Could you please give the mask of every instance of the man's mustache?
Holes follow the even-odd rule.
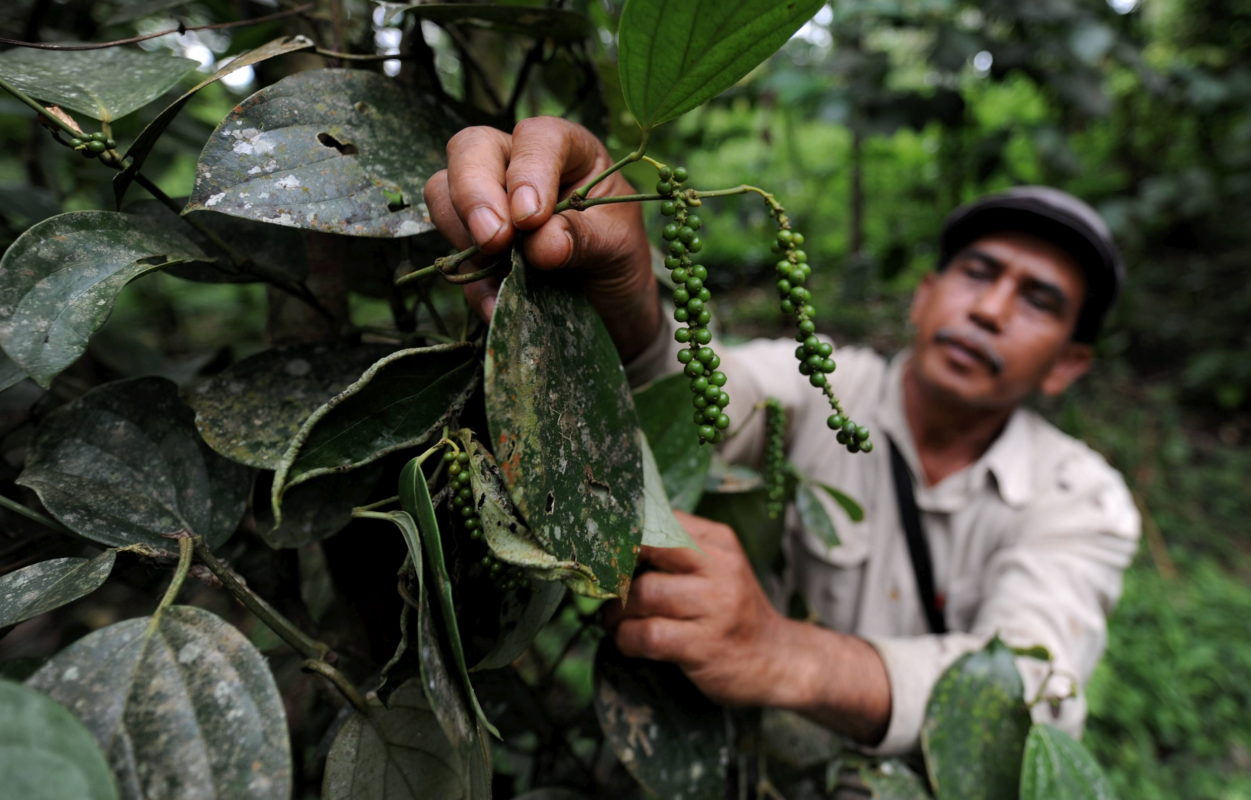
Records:
[[[993,375],[1000,375],[1004,368],[1004,361],[997,353],[994,346],[984,335],[967,331],[959,331],[949,328],[942,328],[935,333],[934,340],[940,344],[953,344],[972,353],[986,364]]]

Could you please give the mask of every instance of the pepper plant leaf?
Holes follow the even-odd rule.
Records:
[[[665,492],[665,487],[646,437],[640,430],[639,440],[644,466],[644,508],[643,531],[641,541],[643,545],[658,547],[697,547],[692,539],[673,514],[671,502]]]
[[[26,373],[11,359],[4,353],[0,350],[0,392],[15,385],[27,377]]]
[[[593,29],[587,17],[575,11],[531,6],[514,6],[479,3],[439,3],[435,4],[414,4],[391,8],[387,24],[391,24],[403,14],[444,24],[460,24],[494,31],[505,34],[514,34],[561,42],[577,42],[587,37]]]
[[[198,83],[165,108],[145,127],[126,152],[125,157],[129,162],[126,167],[113,178],[113,185],[115,199],[119,207],[127,190],[161,136],[188,101],[202,89],[239,69],[288,53],[313,47],[315,43],[307,37],[297,35],[280,37],[261,46],[237,55],[211,75]]]
[[[696,428],[682,414],[675,414],[673,410],[689,404],[690,390],[687,379],[682,374],[674,374],[652,382],[633,395],[641,427],[645,433],[663,482],[664,489],[673,507],[685,511],[693,511],[702,493],[712,457],[712,448],[700,444]]]
[[[213,452],[197,436],[191,411],[180,399],[176,386],[164,378],[146,377],[106,383],[50,413],[41,423],[17,483],[34,490],[50,513],[76,533],[106,545],[117,546],[140,543],[163,550],[171,549],[167,534],[185,531],[202,536],[210,546],[218,546],[231,536],[243,515],[253,472]]]
[[[618,64],[622,91],[627,107],[646,131],[680,115],[728,89],[777,50],[823,5],[824,0],[743,0],[731,3],[714,0],[683,0],[680,4],[663,0],[628,0],[621,16],[618,37]]]
[[[840,542],[834,523],[829,514],[811,487],[801,483],[796,487],[795,500],[796,510],[806,529],[819,537],[824,544],[829,547],[839,546]]]
[[[36,563],[4,575],[0,577],[0,627],[9,626],[70,603],[96,590],[108,577],[115,562],[115,551],[110,549],[91,559],[81,558],[60,558]]]
[[[1024,688],[1011,649],[995,636],[983,649],[960,656],[942,675],[931,692],[921,733],[921,743],[927,769],[939,800],[974,800],[1015,797],[1020,786],[1022,758],[1031,723],[1029,711],[1023,699]]]
[[[53,51],[34,48],[15,47],[0,54],[0,77],[20,90],[38,99],[104,122],[111,122],[127,115],[153,101],[172,88],[198,64],[194,60],[126,47],[114,47],[77,51]]]
[[[119,797],[115,780],[104,755],[92,734],[61,704],[41,693],[8,680],[0,680],[0,784],[8,797],[91,800],[115,800]]]
[[[309,415],[292,438],[276,469],[271,495],[274,518],[280,522],[282,497],[288,489],[315,477],[359,468],[395,451],[421,444],[439,431],[449,418],[458,412],[473,389],[478,366],[471,346],[461,343],[402,350],[389,354],[366,369],[360,377]]]
[[[913,771],[901,759],[890,759],[880,762],[861,766],[858,771],[861,781],[870,792],[871,800],[931,800],[931,796],[923,778]]]
[[[106,320],[117,295],[127,283],[145,273],[177,263],[207,259],[203,252],[187,238],[153,221],[109,211],[75,211],[55,216],[29,228],[10,246],[0,261],[0,346],[19,367],[44,387],[83,353],[90,337]]]
[[[289,796],[292,790],[292,766],[283,703],[265,659],[240,632],[206,610],[187,606],[172,606],[159,615],[128,620],[94,631],[59,653],[30,678],[26,685],[46,693],[74,713],[95,737],[129,796],[190,799],[208,796],[258,800]]]
[[[240,463],[259,468],[275,470],[282,466],[284,455],[308,418],[317,410],[360,378],[367,369],[395,349],[384,345],[336,343],[319,343],[286,346],[263,351],[238,362],[200,384],[188,394],[188,401],[196,413],[196,425],[207,444],[220,454]]]
[[[1113,787],[1089,751],[1079,742],[1060,729],[1047,725],[1035,724],[1030,730],[1026,743],[1022,768],[1020,791],[1020,800],[1049,800],[1053,798],[1065,798],[1069,800],[1113,800],[1116,796]]]
[[[422,197],[424,182],[444,165],[446,142],[456,128],[443,106],[432,99],[411,96],[384,75],[364,70],[323,69],[297,72],[255,93],[237,106],[214,131],[200,155],[195,186],[186,211],[205,209],[279,225],[359,236],[392,237],[410,236],[433,229]]]
[[[730,748],[724,710],[704,697],[674,664],[627,658],[617,650],[610,636],[600,641],[594,664],[594,707],[607,742],[624,767],[651,794],[657,797],[719,798],[725,796]]]
[[[594,577],[593,595],[625,597],[641,539],[643,479],[642,460],[637,439],[637,419],[626,379],[612,341],[595,311],[559,277],[530,271],[515,252],[512,272],[502,283],[488,337],[485,373],[486,408],[495,456],[516,507],[541,547],[561,561],[586,565]]]

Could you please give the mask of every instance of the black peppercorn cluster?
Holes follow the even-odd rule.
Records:
[[[447,466],[453,516],[474,541],[483,540],[482,522],[474,503],[469,453],[449,450],[442,455]],[[501,561],[484,544],[485,554],[479,559],[479,564],[485,573],[489,575],[502,591],[518,590],[524,583],[523,571]]]
[[[766,509],[769,517],[775,519],[780,516],[784,509],[786,492],[785,433],[786,422],[784,409],[780,401],[774,398],[767,398],[764,403],[766,434],[764,476],[767,493]]]
[[[837,432],[836,440],[851,452],[870,452],[873,447],[867,428],[856,424],[843,410],[830,385],[828,375],[836,370],[832,345],[816,337],[815,315],[811,292],[805,285],[811,274],[811,267],[807,262],[807,255],[802,248],[805,236],[791,228],[789,220],[780,208],[774,207],[773,212],[779,228],[773,248],[779,259],[776,263],[776,287],[779,294],[781,311],[795,318],[797,326],[796,340],[799,344],[795,352],[800,373],[807,376],[811,385],[820,389],[826,396],[834,413],[827,420],[827,426]]]
[[[674,319],[686,325],[675,332],[675,340],[688,346],[679,352],[678,358],[690,383],[694,408],[693,420],[697,427],[701,443],[719,443],[731,422],[724,410],[730,399],[724,388],[727,376],[718,370],[720,359],[711,346],[711,311],[707,306],[712,296],[704,283],[707,278],[707,267],[695,262],[694,256],[703,248],[698,232],[703,221],[689,209],[699,202],[682,189],[688,177],[685,167],[659,167],[656,191],[662,196],[661,213],[672,220],[663,227],[665,263],[673,282]]]

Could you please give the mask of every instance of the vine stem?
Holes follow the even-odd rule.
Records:
[[[57,521],[7,497],[0,495],[0,506],[21,515],[50,529],[62,533],[75,533]]]
[[[222,583],[235,598],[289,645],[308,660],[322,662],[331,652],[331,647],[308,636],[266,601],[246,586],[232,569],[217,559],[201,536],[192,536],[197,557]]]
[[[363,714],[368,714],[370,710],[365,699],[351,682],[338,670],[327,662],[316,659],[308,659],[303,662],[302,667],[305,671],[315,673],[327,679],[356,710]]]
[[[194,550],[194,543],[189,532],[184,530],[170,536],[177,539],[179,544],[179,558],[174,575],[165,593],[153,614],[147,630],[150,635],[159,624],[160,618],[164,611],[172,605],[188,574],[192,561],[192,557]]]

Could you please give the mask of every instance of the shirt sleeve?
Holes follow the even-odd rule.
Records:
[[[1011,647],[1045,646],[1053,658],[1052,664],[1030,658],[1018,658],[1027,700],[1037,696],[1044,680],[1048,681],[1044,697],[1056,698],[1057,702],[1041,702],[1033,707],[1034,720],[1059,727],[1075,737],[1081,736],[1086,714],[1085,687],[1107,642],[1107,619],[1121,593],[1122,573],[1136,550],[1140,527],[1140,516],[1121,477],[1095,454],[1085,449],[1059,461],[1051,477],[1054,485],[1032,503],[1014,542],[996,551],[987,563],[982,587],[984,598],[970,632],[908,637],[868,637],[886,665],[892,692],[892,710],[887,734],[875,750],[883,754],[899,754],[916,750],[930,692],[943,671],[962,654],[980,648],[996,633]]]

